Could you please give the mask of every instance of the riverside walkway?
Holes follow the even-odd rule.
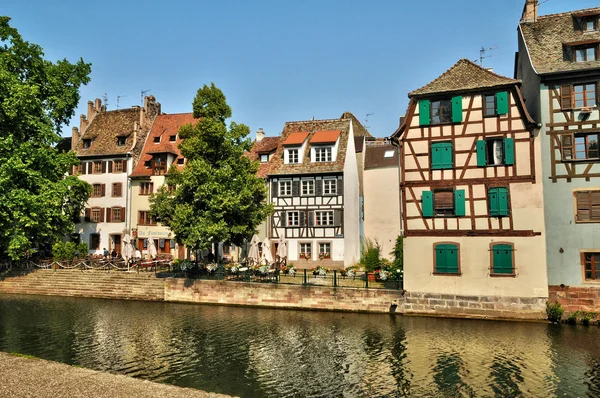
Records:
[[[37,397],[72,398],[92,397],[97,398],[143,398],[147,397],[192,398],[225,398],[229,396],[173,386],[81,368],[44,360],[26,358],[0,352],[0,397],[23,398]]]

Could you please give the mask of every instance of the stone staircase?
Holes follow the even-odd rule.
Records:
[[[40,269],[27,273],[10,271],[0,274],[0,293],[15,294],[27,294],[84,297],[135,300],[158,301],[164,301],[164,280],[157,278],[152,272],[144,273],[110,272],[88,270],[84,271],[76,270],[46,270]]]

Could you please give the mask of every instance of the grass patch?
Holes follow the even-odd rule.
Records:
[[[13,352],[8,354],[17,357],[19,357],[29,359],[39,359],[39,358],[32,355],[25,354]]]

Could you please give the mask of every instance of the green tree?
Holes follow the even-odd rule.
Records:
[[[158,221],[171,228],[178,240],[194,250],[208,249],[215,242],[225,242],[240,245],[246,237],[252,235],[258,226],[272,211],[272,206],[266,203],[267,189],[265,181],[255,175],[260,164],[244,156],[244,152],[250,150],[251,142],[248,136],[250,131],[247,126],[233,122],[227,128],[226,121],[231,115],[231,109],[228,105],[224,93],[213,84],[200,88],[193,102],[193,115],[200,120],[194,125],[185,125],[180,129],[179,134],[183,140],[179,147],[183,156],[188,159],[186,165],[180,173],[175,165],[171,167],[166,179],[167,185],[176,186],[175,192],[171,192],[164,186],[150,198],[151,213]]]
[[[73,176],[65,177],[67,171],[79,161],[73,152],[60,151],[55,147],[61,138],[60,129],[74,114],[79,98],[79,87],[89,81],[90,65],[80,60],[73,65],[64,59],[54,63],[43,58],[44,54],[41,47],[23,40],[16,29],[9,25],[10,17],[0,16],[0,256],[16,260],[21,258],[29,251],[48,246],[73,231],[73,218],[80,213],[91,191],[91,186]]]

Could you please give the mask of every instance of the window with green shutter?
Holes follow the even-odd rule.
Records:
[[[452,98],[452,122],[454,123],[458,123],[462,122],[463,111],[462,106],[462,96],[457,96]]]
[[[476,141],[477,163],[479,167],[508,165],[513,165],[515,161],[514,148],[514,138],[488,138],[488,139]]]
[[[508,189],[504,187],[489,188],[489,208],[490,216],[495,217],[509,216],[508,195]]]
[[[431,169],[453,169],[453,151],[451,142],[435,142],[431,144]]]
[[[506,92],[497,92],[496,95],[496,104],[497,114],[500,115],[504,115],[508,113],[509,106],[508,101],[508,93]]]
[[[501,243],[503,244],[495,244],[491,246],[492,274],[499,274],[510,275],[514,274],[514,267],[513,254],[514,250],[512,244]]]
[[[433,215],[433,192],[429,191],[423,191],[421,195],[423,217],[432,217]]]
[[[459,263],[459,249],[457,244],[447,243],[434,244],[435,257],[434,273],[439,274],[460,274]]]
[[[419,118],[420,124],[421,126],[430,125],[431,123],[430,106],[430,101],[428,100],[423,100],[419,101]]]

